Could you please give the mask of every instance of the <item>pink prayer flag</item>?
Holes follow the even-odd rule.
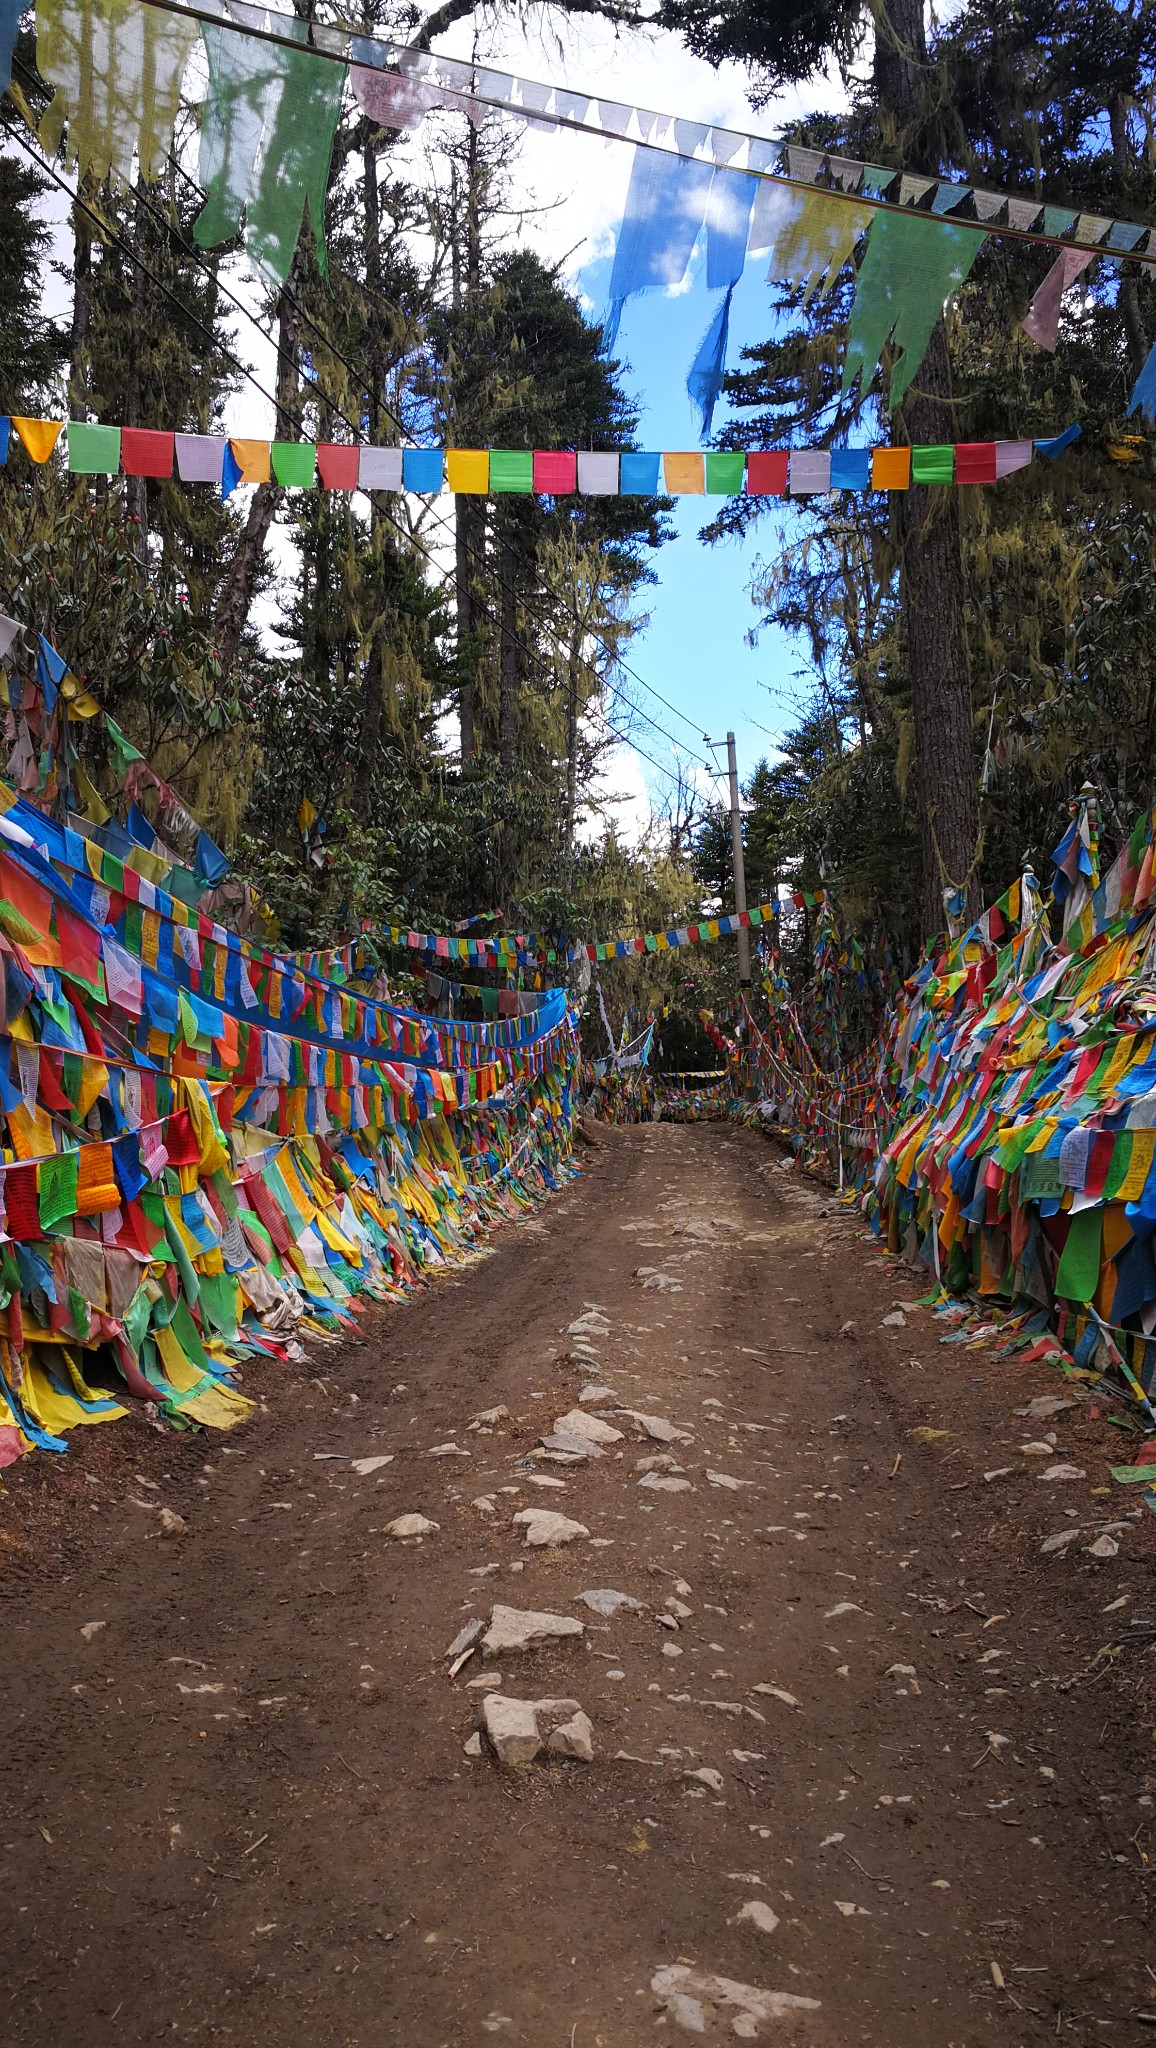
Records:
[[[536,451],[533,455],[533,488],[535,493],[555,495],[571,493],[575,490],[577,469],[577,455],[572,452]]]
[[[1063,248],[1036,292],[1022,324],[1024,332],[1040,346],[1050,352],[1055,352],[1058,336],[1058,324],[1063,293],[1074,283],[1093,260],[1095,252],[1074,248]]]

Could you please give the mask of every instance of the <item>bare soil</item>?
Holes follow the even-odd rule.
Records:
[[[929,1310],[881,1325],[920,1285],[872,1244],[856,1218],[751,1132],[660,1126],[611,1133],[572,1188],[409,1306],[369,1311],[361,1339],[245,1381],[268,1405],[232,1436],[161,1433],[141,1419],[77,1433],[67,1459],[32,1456],[7,1475],[0,1515],[4,1756],[0,1857],[0,2038],[8,2048],[237,2041],[247,2048],[459,2048],[492,2039],[538,2048],[630,2048],[683,2039],[687,2018],[713,2038],[931,2048],[1152,2040],[1156,1995],[1150,1913],[1156,1789],[1156,1519],[1107,1473],[1137,1447],[1088,1402],[1041,1424],[1014,1413],[1035,1395],[1070,1391],[1056,1371],[941,1343]],[[594,1763],[542,1759],[515,1773],[464,1750],[479,1721],[480,1651],[451,1680],[443,1653],[462,1626],[496,1602],[582,1617],[585,1637],[504,1662],[503,1692],[578,1698],[594,1725]],[[591,1405],[626,1432],[597,1462],[567,1470],[527,1456],[589,1380],[615,1392]],[[759,2020],[703,1996],[679,2018],[652,1980],[669,1965],[814,2002]],[[584,1522],[591,1540],[530,1551],[510,1518],[532,1504]],[[596,1371],[572,1360],[567,1326],[594,1302],[606,1312]],[[694,1440],[665,1444],[640,1438],[620,1406],[671,1420]],[[585,1588],[616,1588],[646,1604],[606,1620],[577,1601]],[[641,1487],[640,1459],[673,1457],[692,1490]],[[441,1525],[419,1545],[387,1539],[383,1525],[409,1511]],[[1126,1521],[1112,1559],[1088,1555],[1098,1527]],[[187,1535],[159,1537],[157,1502],[185,1517]],[[1060,1554],[1040,1554],[1047,1535],[1077,1525],[1081,1536]],[[1054,1428],[1055,1461],[1018,1448]],[[657,1267],[679,1290],[646,1289],[637,1267]],[[778,1920],[772,1932],[739,1915],[754,1900]],[[351,1459],[390,1454],[391,1464],[359,1477]],[[1074,1463],[1083,1478],[1044,1481],[1050,1462]],[[509,1417],[471,1432],[470,1418],[500,1404]]]

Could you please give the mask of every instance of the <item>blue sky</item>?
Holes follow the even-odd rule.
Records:
[[[651,621],[628,655],[632,667],[714,739],[723,739],[729,726],[736,734],[740,773],[745,778],[791,718],[798,655],[783,635],[768,630],[753,649],[746,638],[759,617],[750,597],[751,572],[758,557],[775,551],[780,515],[767,516],[743,540],[704,544],[698,537],[717,500],[689,498],[678,501],[674,518],[678,535],[653,558],[658,584],[644,594]],[[650,449],[691,449],[699,446],[700,420],[686,393],[686,376],[719,298],[705,288],[700,267],[689,289],[673,296],[651,290],[627,302],[615,351],[628,367],[624,382],[641,409],[640,445]],[[742,346],[765,339],[771,320],[764,258],[749,261],[732,303],[728,368],[737,366]],[[611,262],[604,257],[584,267],[577,283],[598,314],[604,309]],[[638,701],[674,734],[701,753],[695,734],[641,691]],[[639,727],[639,744],[662,755],[657,736]],[[727,417],[721,399],[714,420],[715,435]],[[643,762],[649,780],[655,773]]]

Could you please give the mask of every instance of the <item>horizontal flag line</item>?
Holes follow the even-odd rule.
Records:
[[[696,162],[712,162],[800,192],[815,191],[817,177],[827,172],[826,159],[879,177],[881,168],[890,172],[890,183],[903,176],[901,168],[873,166],[826,151],[816,151],[816,177],[803,177],[752,161],[751,150],[774,151],[781,146],[772,138],[623,103],[613,103],[626,117],[625,126],[601,125],[548,104],[550,97],[586,101],[591,109],[611,104],[604,95],[540,81],[392,43],[332,24],[310,23],[310,40],[303,45],[296,23],[286,17],[285,31],[240,21],[213,5],[182,4],[182,0],[141,0],[150,9],[268,43],[299,55],[303,48],[321,60],[397,76],[416,85],[435,84],[490,111],[507,114],[544,130],[557,127]],[[1104,219],[1104,228],[1123,229],[1147,240],[1145,248],[1082,238],[1078,232],[1056,235],[984,218],[977,207],[977,219],[987,233],[1036,244],[1074,248],[1109,256],[1116,262],[1156,264],[1156,230],[1150,225]],[[929,219],[961,224],[955,209],[977,193],[982,205],[1033,204],[1043,213],[1044,200],[1030,202],[953,180],[919,178],[921,184],[957,187],[959,197],[950,206],[926,212]],[[920,201],[897,201],[837,183],[817,188],[876,211],[906,214],[925,211]],[[703,128],[705,150],[716,133],[737,145],[731,154],[699,156],[668,137],[678,124]],[[540,104],[518,104],[498,93],[478,90],[478,75],[543,97]],[[1084,219],[1089,211],[1065,201],[1051,207]],[[636,136],[628,132],[632,114],[640,129]],[[668,135],[656,140],[657,125],[664,124]],[[736,161],[745,146],[747,162]],[[269,9],[268,21],[281,18]]]
[[[47,461],[64,433],[69,472],[80,475],[126,475],[164,480],[175,474],[181,482],[209,484],[228,496],[238,484],[271,483],[283,488],[404,491],[418,496],[507,494],[566,495],[807,495],[834,489],[889,491],[921,485],[988,484],[1029,466],[1036,451],[1054,459],[1079,436],[1075,426],[1052,438],[931,445],[749,451],[705,450],[671,451],[478,450],[385,447],[212,436],[0,415],[0,464],[7,461],[12,433],[38,465]]]

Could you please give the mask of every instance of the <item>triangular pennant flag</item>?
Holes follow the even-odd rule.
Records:
[[[789,219],[775,242],[767,278],[789,280],[806,285],[805,297],[832,287],[860,239],[880,217],[861,203],[820,192],[803,194],[801,208]]]
[[[904,173],[901,178],[898,200],[902,206],[917,206],[931,192],[935,189],[936,180]]]
[[[245,216],[247,253],[256,265],[283,284],[289,273],[306,208],[312,225],[320,270],[327,271],[324,231],[325,192],[345,77],[344,67],[310,52],[275,46],[226,27],[203,24],[202,33],[209,65],[210,89],[202,114],[198,180],[208,197],[192,231],[199,247],[214,247],[234,237]],[[289,15],[282,23],[285,35],[305,44],[310,25]],[[221,0],[227,20],[229,0]]]
[[[1058,339],[1058,325],[1063,295],[1095,259],[1091,251],[1068,248],[1061,251],[1036,292],[1022,324],[1023,331],[1042,348],[1054,353]]]
[[[925,215],[882,212],[874,215],[856,288],[841,386],[846,393],[859,376],[861,393],[865,393],[888,340],[892,337],[899,352],[892,366],[889,405],[899,405],[919,366],[934,328],[948,299],[966,278],[987,237],[981,231]]]
[[[790,178],[814,184],[825,162],[824,152],[795,145],[789,145],[787,151]]]

